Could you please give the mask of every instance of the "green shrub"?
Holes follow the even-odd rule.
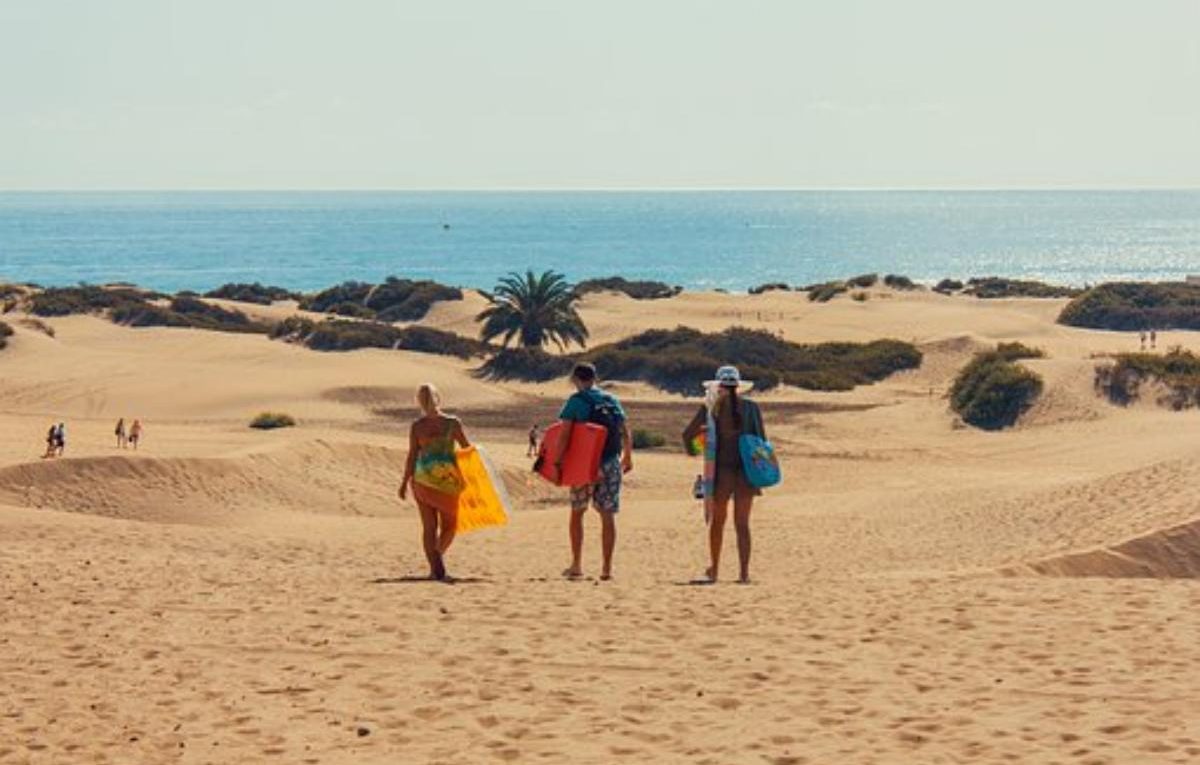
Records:
[[[875,273],[865,274],[853,277],[847,280],[847,284],[851,287],[866,289],[875,286],[879,281],[879,275]]]
[[[963,290],[964,286],[963,282],[953,279],[946,278],[938,282],[933,291],[944,294],[948,294]]]
[[[329,308],[328,313],[349,318],[368,319],[372,319],[376,316],[375,311],[361,304],[347,301],[336,304]]]
[[[790,291],[790,286],[785,283],[780,283],[768,283],[752,287],[747,291],[752,295],[758,295],[773,291]]]
[[[316,325],[304,343],[310,349],[322,351],[345,351],[363,348],[372,348],[393,349],[398,342],[398,329],[386,324],[366,321],[327,320]]]
[[[809,301],[825,303],[829,301],[837,295],[848,291],[848,286],[843,282],[828,282],[824,283],[812,285],[805,288]]]
[[[412,281],[389,276],[385,282],[375,287],[365,300],[366,307],[376,312],[375,319],[386,322],[415,321],[424,318],[435,302],[448,301],[461,301],[464,295],[460,289],[446,286],[428,280]]]
[[[532,382],[544,382],[569,375],[575,362],[572,357],[549,354],[540,348],[517,347],[502,349],[491,357],[477,370],[477,374],[483,378],[498,381],[516,380]]]
[[[10,311],[23,301],[28,291],[19,285],[0,282],[0,312],[5,313]]]
[[[1030,347],[1018,342],[999,343],[996,352],[1000,357],[1007,361],[1015,361],[1023,359],[1036,359],[1045,357],[1045,353],[1042,349]]]
[[[257,281],[253,283],[228,283],[206,293],[204,297],[229,300],[262,305],[268,305],[276,301],[301,299],[301,295],[280,287],[263,285]],[[177,297],[183,294],[179,293]]]
[[[634,429],[632,433],[632,448],[639,450],[661,448],[666,445],[667,439],[663,434],[653,431],[642,429]]]
[[[1022,297],[1029,298],[1054,298],[1075,297],[1083,291],[1076,288],[1057,285],[1051,285],[1036,281],[1011,279],[996,277],[970,278],[965,289],[965,293],[983,299],[1014,298]]]
[[[1029,358],[1024,354],[1034,350],[1017,344],[1009,344],[1005,350],[987,351],[979,353],[958,373],[950,393],[951,408],[960,415],[965,422],[981,429],[998,430],[1014,425],[1023,413],[1031,407],[1043,390],[1043,381],[1039,375],[1015,363],[1014,358]]]
[[[62,288],[50,288],[34,294],[30,302],[30,312],[41,317],[52,317],[98,313],[131,303],[143,305],[148,297],[158,296],[131,288],[109,288],[87,285],[78,287]]]
[[[346,281],[339,285],[334,286],[305,297],[300,302],[299,307],[304,310],[322,313],[332,312],[334,307],[344,303],[350,303],[363,304],[373,285],[367,283],[355,281]]]
[[[905,291],[918,290],[919,286],[908,277],[901,275],[890,274],[885,276],[883,280],[885,285],[893,289]]]
[[[467,338],[447,331],[421,326],[411,326],[398,331],[397,341],[393,347],[397,349],[422,353],[453,356],[464,359],[485,355],[490,350],[489,346],[473,338]]]
[[[1200,329],[1200,285],[1185,283],[1125,283],[1102,284],[1088,290],[1071,301],[1063,310],[1058,319],[1059,323],[1077,327],[1114,330],[1173,329]]]
[[[465,359],[484,355],[489,347],[479,341],[441,330],[418,326],[399,328],[382,322],[329,319],[319,322],[300,317],[290,317],[276,324],[270,334],[270,338],[296,343],[317,351],[341,352],[364,348],[375,348],[410,351],[459,357]]]
[[[193,327],[217,331],[256,333],[268,333],[270,328],[266,325],[253,321],[242,312],[213,305],[197,298],[175,297],[169,305],[169,310],[187,319]]]
[[[869,298],[869,293],[862,291],[857,291],[852,293],[851,297],[854,301],[859,302],[866,302]]]
[[[121,303],[110,311],[109,317],[115,323],[135,328],[154,327],[192,327],[192,323],[185,317],[166,308],[145,302],[131,302]]]
[[[574,289],[575,293],[582,296],[589,293],[603,291],[610,291],[623,293],[634,299],[641,300],[663,299],[673,297],[681,293],[684,289],[679,286],[672,286],[656,281],[629,281],[621,276],[585,280],[578,283]]]
[[[56,337],[56,331],[53,326],[44,321],[32,316],[27,316],[18,320],[21,325],[42,333],[51,338]]]
[[[259,414],[250,422],[249,427],[262,430],[290,427],[296,426],[296,422],[294,418],[286,413],[274,412],[263,412]]]
[[[10,325],[0,320],[0,349],[4,349],[7,345],[8,342],[7,338],[13,335],[14,331]]]
[[[463,300],[462,290],[426,280],[418,281],[388,277],[383,283],[377,284],[349,281],[304,298],[300,302],[300,308],[316,312],[329,313],[356,318],[372,318],[384,322],[415,321],[424,317],[435,302]]]
[[[244,313],[215,306],[193,297],[178,296],[166,307],[139,300],[126,300],[110,310],[109,317],[113,322],[132,327],[182,327],[227,332],[266,334],[271,330],[267,325],[252,321]]]
[[[218,331],[257,333],[266,333],[269,327],[252,321],[240,312],[221,308],[184,294],[175,297],[166,307],[149,302],[164,297],[159,294],[125,286],[101,287],[84,285],[70,288],[50,288],[33,295],[29,305],[31,313],[44,317],[104,313],[115,323],[133,327],[186,327]]]
[[[801,345],[783,340],[766,331],[735,327],[719,333],[706,334],[690,328],[680,327],[674,330],[652,330],[583,354],[583,358],[594,363],[606,379],[643,381],[670,392],[699,395],[701,381],[709,379],[717,368],[724,364],[736,364],[758,390],[767,390],[782,384],[815,390],[847,390],[883,379],[894,372],[920,366],[922,354],[910,344],[891,340],[881,340],[870,343],[832,343]]]
[[[1120,354],[1114,357],[1114,363],[1098,365],[1096,369],[1095,387],[1115,404],[1128,405],[1140,398],[1142,383],[1149,382],[1161,384],[1163,391],[1157,403],[1179,410],[1200,406],[1200,357],[1181,348],[1173,348],[1167,354],[1133,353]]]
[[[567,376],[576,361],[585,360],[595,364],[603,379],[645,382],[665,391],[687,395],[701,395],[701,382],[710,379],[717,368],[724,364],[736,364],[746,379],[754,381],[756,390],[767,390],[783,384],[814,390],[846,390],[883,379],[895,372],[919,367],[923,355],[911,344],[893,340],[880,340],[869,343],[832,343],[801,345],[783,340],[765,331],[737,327],[718,333],[707,334],[683,326],[673,330],[653,330],[573,356],[552,355],[536,349],[501,350],[479,369],[480,376],[498,380],[546,381]]]
[[[307,338],[315,329],[317,323],[310,319],[297,316],[293,316],[284,319],[273,326],[269,334],[270,339],[303,344]]]

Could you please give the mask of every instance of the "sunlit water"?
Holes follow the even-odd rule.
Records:
[[[1112,279],[1177,279],[1200,271],[1200,191],[1053,192],[811,192],[284,193],[0,193],[0,278],[52,285],[126,280],[161,290],[205,289],[230,281],[258,281],[298,289],[313,289],[349,279],[374,280],[390,274],[487,289],[507,270],[554,268],[574,279],[617,274],[697,288],[741,289],[764,282],[808,283],[868,272],[905,274],[919,280],[986,275],[1025,277],[1076,285]]]

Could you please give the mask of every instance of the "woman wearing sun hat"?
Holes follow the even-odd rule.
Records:
[[[706,573],[706,581],[717,581],[725,524],[731,499],[733,504],[740,568],[739,582],[749,583],[749,564],[751,553],[751,535],[749,521],[754,498],[762,493],[746,479],[738,442],[743,434],[753,434],[765,440],[766,435],[760,410],[756,403],[739,395],[739,389],[753,385],[742,380],[738,368],[724,365],[717,372],[715,380],[705,382],[706,400],[682,434],[685,448],[691,451],[692,445],[700,435],[704,434],[705,473],[703,482],[706,514],[708,520],[711,563]]]

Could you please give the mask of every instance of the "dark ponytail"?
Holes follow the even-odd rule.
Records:
[[[737,392],[737,388],[730,388],[729,393],[729,398],[732,408],[732,416],[735,427],[740,433],[742,430],[742,417],[741,406]]]

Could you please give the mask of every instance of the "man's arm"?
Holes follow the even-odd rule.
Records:
[[[575,422],[569,419],[561,419],[562,428],[552,456],[554,469],[554,474],[556,477],[561,473],[561,469],[569,444]]]

